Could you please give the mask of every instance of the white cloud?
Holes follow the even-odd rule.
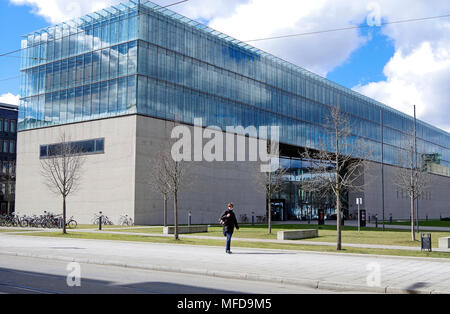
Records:
[[[363,2],[347,1],[319,0],[313,1],[283,0],[274,1],[269,0],[252,0],[237,7],[234,14],[230,16],[213,19],[210,24],[211,27],[244,41],[254,39],[272,37],[280,35],[303,33],[339,27],[347,27],[363,22],[368,12]],[[249,43],[291,62],[324,76],[330,71],[347,60],[351,53],[363,44],[367,39],[358,35],[357,29],[344,32],[305,36]]]
[[[54,24],[66,21],[93,12],[118,4],[121,2],[126,2],[126,0],[38,0],[8,0],[15,5],[27,5],[32,7],[32,12],[37,15],[44,17],[49,22]],[[215,18],[228,15],[232,13],[236,6],[249,0],[216,0],[212,1],[202,0],[191,0],[188,2],[169,7],[170,9],[176,11],[193,19],[209,20]],[[163,6],[179,2],[176,0],[159,0],[153,2],[159,5]]]
[[[20,97],[19,95],[14,95],[10,93],[5,93],[7,94],[0,95],[0,103],[15,105],[19,105],[19,101]]]
[[[74,1],[66,0],[10,0],[10,2],[16,5],[27,5],[33,7],[32,12],[37,15],[44,17],[49,22],[55,24],[75,18],[85,14],[93,12],[121,2],[118,0],[78,0]]]
[[[396,50],[394,55],[384,68],[384,73],[387,79],[383,81],[370,83],[354,87],[355,90],[410,115],[413,113],[413,105],[417,105],[418,117],[423,120],[446,130],[450,132],[450,122],[447,118],[450,114],[450,107],[448,101],[450,97],[450,40],[448,34],[450,30],[450,22],[448,18],[401,24],[393,24],[384,28],[384,33],[393,40]],[[450,4],[446,1],[435,0],[432,6],[426,1],[382,1],[382,15],[390,21],[433,16],[438,16],[450,12]]]
[[[358,86],[353,89],[389,105],[399,110],[411,115],[413,111],[413,105],[416,105],[418,110],[418,117],[447,130],[450,131],[450,122],[448,118],[449,114],[450,84],[450,44],[447,48],[441,47],[433,48],[431,43],[425,41],[417,48],[407,55],[401,50],[397,51],[394,56],[386,66],[384,70],[387,80],[379,82],[373,82],[363,86]]]

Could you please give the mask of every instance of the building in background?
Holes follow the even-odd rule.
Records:
[[[15,204],[15,182],[16,154],[17,132],[18,106],[0,103],[0,164],[1,168],[0,173],[0,216],[14,212]]]
[[[81,190],[68,201],[68,212],[81,222],[90,222],[94,214],[101,211],[117,222],[120,216],[127,214],[140,224],[162,224],[162,198],[150,189],[149,176],[158,148],[165,144],[174,120],[192,128],[195,118],[203,118],[203,126],[216,125],[224,130],[228,126],[280,126],[282,165],[290,170],[289,182],[277,197],[274,217],[280,220],[300,219],[317,214],[318,208],[326,208],[329,215],[334,212],[333,203],[313,204],[300,183],[308,176],[309,164],[297,158],[301,148],[317,149],[326,130],[323,126],[330,107],[339,106],[350,117],[355,139],[363,139],[374,153],[371,161],[376,164],[373,176],[377,179],[361,194],[351,190],[345,203],[348,214],[356,210],[355,197],[363,197],[366,213],[381,216],[384,204],[386,217],[391,213],[396,218],[409,218],[409,202],[392,183],[399,157],[406,152],[400,146],[415,124],[413,118],[378,102],[178,14],[147,1],[131,1],[31,33],[23,38],[22,90],[19,114],[17,189],[17,208],[20,213],[39,214],[45,210],[60,212],[60,200],[48,191],[39,176],[40,158],[46,158],[48,145],[55,145],[63,132],[74,141],[86,141],[89,145],[84,180]],[[233,201],[241,215],[266,216],[266,196],[257,190],[252,179],[252,168],[247,163],[199,162],[193,166],[197,178],[190,192],[181,193],[180,201],[180,223],[187,222],[188,212],[192,211],[192,223],[215,223],[226,202]],[[419,154],[441,154],[440,165],[448,169],[450,165],[450,134],[421,121],[417,121],[417,143]],[[435,217],[448,212],[450,180],[441,170],[432,189],[420,202],[420,217]],[[384,187],[381,178],[382,168],[384,173]],[[246,136],[245,131],[236,136]]]

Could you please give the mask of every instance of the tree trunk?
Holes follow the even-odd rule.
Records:
[[[178,207],[177,196],[177,192],[175,192],[174,195],[174,236],[175,240],[179,240],[178,227]]]
[[[63,196],[63,234],[67,234],[66,227],[66,198],[67,197]]]
[[[271,224],[272,220],[271,207],[271,196],[268,196],[268,231],[270,235],[272,232],[272,222]]]
[[[414,225],[415,219],[415,203],[414,196],[412,196],[410,197],[411,201],[411,235],[412,241],[414,241],[416,240],[415,233],[415,223]]]
[[[164,227],[167,227],[168,223],[167,222],[167,199],[168,199],[167,195],[164,195]]]
[[[340,191],[336,192],[337,218],[337,249],[338,251],[342,250],[342,228],[341,213],[342,211],[341,206]]]

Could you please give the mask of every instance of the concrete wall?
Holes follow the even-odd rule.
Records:
[[[67,217],[73,216],[80,223],[90,223],[95,213],[101,211],[117,224],[121,215],[127,214],[134,219],[135,163],[136,116],[129,116],[47,128],[19,132],[17,151],[16,212],[20,214],[35,215],[40,215],[47,211],[57,214],[62,214],[62,197],[51,193],[44,183],[44,179],[40,173],[41,169],[39,154],[41,145],[56,143],[60,142],[60,135],[64,132],[71,141],[105,138],[105,154],[86,155],[83,170],[82,180],[79,190],[69,197],[67,201]]]
[[[189,186],[181,191],[179,199],[179,222],[185,225],[188,221],[188,212],[192,210],[192,224],[217,223],[220,215],[226,208],[226,203],[233,202],[238,220],[241,214],[246,214],[249,218],[254,210],[256,215],[265,215],[265,193],[255,187],[254,172],[258,164],[253,162],[204,162],[190,162],[187,178]],[[167,141],[174,123],[142,116],[138,116],[137,121],[136,200],[136,222],[142,224],[163,224],[163,198],[150,187],[149,180],[150,169],[157,153]],[[168,222],[173,224],[173,203],[171,199],[168,208]],[[189,128],[193,135],[193,126]]]
[[[161,145],[167,145],[167,138],[173,127],[173,123],[147,117],[134,115],[101,120],[20,132],[18,138],[17,185],[17,214],[40,215],[46,210],[57,214],[62,213],[62,200],[60,196],[51,193],[46,186],[40,173],[41,166],[39,156],[40,145],[58,143],[60,135],[63,131],[73,141],[101,138],[105,138],[105,154],[87,155],[85,159],[83,180],[80,190],[68,198],[68,216],[73,216],[80,223],[91,223],[94,214],[101,211],[111,219],[114,223],[118,223],[120,216],[126,214],[133,218],[137,224],[160,225],[163,221],[163,198],[150,187],[150,168]],[[192,223],[196,224],[217,223],[219,216],[225,209],[226,202],[235,202],[237,218],[244,213],[250,217],[252,210],[257,215],[265,215],[265,193],[256,189],[253,175],[257,164],[245,162],[197,162],[190,165],[188,180],[190,188],[181,190],[179,198],[179,223],[186,224],[188,220],[188,212],[192,210]],[[168,204],[168,221],[173,224],[173,203],[171,199]]]
[[[419,201],[419,219],[426,219],[427,214],[429,219],[439,219],[440,215],[443,217],[450,217],[450,177],[435,175],[430,175],[431,181],[426,191]],[[381,165],[373,163],[364,177],[365,187],[365,192],[352,192],[349,194],[350,212],[357,213],[356,197],[363,197],[364,201],[361,209],[367,210],[367,214],[373,216],[377,214],[379,219],[382,219],[382,187]],[[409,219],[410,215],[410,199],[406,192],[394,184],[394,179],[399,168],[393,166],[385,165],[384,169],[385,185],[385,218],[389,219],[390,213],[394,219]]]

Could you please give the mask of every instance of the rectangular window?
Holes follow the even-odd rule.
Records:
[[[69,145],[70,149],[68,152],[72,154],[79,154],[83,155],[104,153],[104,138],[102,139],[97,139],[80,141],[70,142],[66,144]],[[57,144],[45,145],[40,146],[40,158],[56,157],[61,156],[63,148],[62,143]]]
[[[15,141],[10,141],[10,145],[9,150],[10,153],[15,153]]]
[[[4,127],[3,131],[6,132],[10,131],[9,130],[9,125],[8,120],[5,119],[4,122],[3,127],[4,125]]]
[[[48,155],[48,146],[46,145],[42,146],[40,146],[40,157],[43,158],[47,157]]]
[[[95,141],[95,151],[99,153],[100,152],[104,152],[104,139],[98,139],[96,140]]]
[[[8,152],[8,141],[6,140],[4,141],[3,142],[3,152],[6,153]]]

